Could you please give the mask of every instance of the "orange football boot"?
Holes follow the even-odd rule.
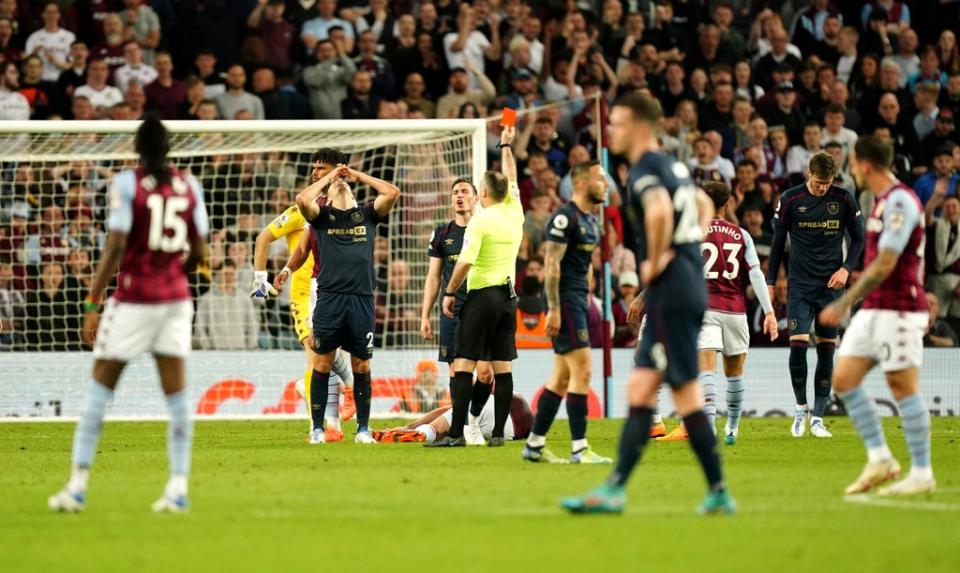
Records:
[[[334,442],[340,442],[344,440],[344,434],[342,430],[330,426],[325,427],[325,438],[327,443]]]
[[[662,421],[652,424],[649,437],[653,439],[664,437],[667,433],[667,429],[665,424]]]
[[[414,430],[390,430],[381,432],[374,432],[374,436],[377,441],[384,443],[402,443],[425,442],[426,436],[421,432]]]
[[[679,441],[683,441],[688,440],[688,435],[684,425],[681,424],[667,435],[656,439],[657,441],[666,442]]]

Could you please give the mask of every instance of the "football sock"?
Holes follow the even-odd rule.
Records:
[[[531,447],[536,448],[542,447],[545,443],[545,438],[556,416],[563,398],[558,394],[545,387],[537,402],[536,408],[536,412],[531,433],[526,443]]]
[[[704,403],[703,412],[707,415],[708,421],[711,427],[715,427],[716,411],[716,375],[714,371],[705,371],[698,374],[698,380],[701,384],[704,398]]]
[[[356,373],[354,376],[354,395],[356,407],[357,425],[357,433],[370,430],[368,426],[370,415],[372,395],[371,376],[369,371],[364,373]]]
[[[325,412],[325,417],[329,419],[339,420],[340,393],[341,391],[341,380],[337,378],[331,377],[328,380],[327,391],[328,397]]]
[[[588,447],[586,437],[587,418],[588,408],[588,395],[568,392],[566,396],[566,408],[570,429],[572,444],[572,452],[576,453]]]
[[[337,375],[346,387],[353,387],[354,383],[354,378],[349,359],[346,354],[347,353],[338,350],[335,354],[332,366],[332,372]]]
[[[303,378],[304,382],[304,390],[303,395],[304,399],[308,412],[311,410],[311,384],[313,369],[308,367],[305,371]]]
[[[658,424],[662,423],[662,417],[660,411],[660,405],[661,401],[660,398],[663,385],[662,384],[658,386],[657,390],[656,405],[653,409],[652,424]]]
[[[683,421],[689,437],[689,441],[701,465],[711,491],[721,491],[725,489],[723,481],[720,459],[717,449],[716,437],[712,428],[710,427],[708,417],[701,409],[684,417]]]
[[[167,432],[167,442],[170,472],[171,476],[186,476],[190,473],[193,426],[190,414],[188,393],[185,389],[166,396],[169,418]]]
[[[492,384],[482,382],[478,379],[473,381],[472,394],[470,410],[470,414],[475,417],[479,417],[490,396],[492,389]]]
[[[727,380],[726,399],[727,405],[728,423],[731,430],[734,430],[738,428],[742,410],[742,405],[745,389],[745,387],[742,374],[739,376],[729,377]]]
[[[85,491],[90,467],[92,463],[102,428],[104,415],[107,404],[112,399],[113,391],[91,378],[87,384],[87,389],[81,405],[80,412],[74,436],[72,455],[72,474],[67,488],[73,492]]]
[[[317,430],[324,430],[324,417],[327,405],[328,393],[327,391],[329,383],[330,373],[313,370],[309,384],[310,386],[310,408],[312,424],[312,429]]]
[[[432,426],[428,424],[417,426],[416,431],[425,434],[425,443],[431,444],[436,440],[437,436],[436,432]]]
[[[492,437],[503,437],[506,420],[509,416],[514,387],[512,373],[507,371],[507,373],[495,374],[495,388],[494,392],[495,420]]]
[[[918,393],[898,401],[903,431],[911,458],[911,471],[917,469],[930,468],[930,416],[923,399]]]
[[[812,415],[816,417],[822,417],[826,411],[830,401],[830,394],[832,383],[832,376],[834,364],[835,343],[831,342],[822,342],[817,345],[817,354],[818,360],[815,372],[814,386],[815,400]]]
[[[463,436],[463,428],[467,421],[472,393],[472,388],[473,376],[471,372],[457,371],[451,381],[450,391],[452,404],[451,425],[446,436],[453,438],[459,438]]]
[[[873,462],[892,457],[886,443],[880,419],[873,401],[861,385],[851,390],[838,393],[846,406],[848,415],[867,448],[869,461]]]
[[[806,355],[808,344],[806,341],[791,341],[790,345],[789,368],[793,390],[795,395],[796,405],[807,405],[806,387],[807,379],[807,366]]]
[[[617,487],[625,486],[634,468],[641,458],[644,447],[649,438],[653,415],[653,408],[641,406],[631,406],[622,430],[618,451],[618,458],[613,472],[608,479],[608,484]]]

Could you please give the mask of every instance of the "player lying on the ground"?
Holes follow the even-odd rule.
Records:
[[[868,461],[860,476],[845,489],[846,495],[866,492],[899,475],[900,466],[888,448],[875,404],[862,385],[863,379],[872,368],[879,364],[900,410],[901,424],[911,458],[910,474],[901,481],[879,490],[879,495],[905,495],[934,492],[936,486],[931,464],[929,412],[919,391],[919,372],[923,357],[923,338],[928,324],[927,303],[923,287],[925,234],[923,206],[914,191],[896,179],[891,170],[894,152],[891,145],[873,137],[861,137],[857,142],[851,160],[858,187],[868,189],[876,198],[866,229],[865,268],[859,280],[841,297],[820,313],[820,322],[836,327],[855,303],[862,299],[862,307],[853,317],[844,335],[833,379],[833,387],[845,404],[850,419],[866,445]]]
[[[465,179],[458,179],[453,183],[451,197],[455,218],[447,223],[436,227],[432,233],[428,249],[429,267],[424,287],[420,332],[424,340],[433,340],[433,333],[430,315],[440,292],[445,292],[462,248],[466,227],[476,211],[477,191],[473,184]],[[473,384],[468,424],[464,426],[464,438],[468,446],[484,445],[485,441],[479,431],[478,418],[491,393],[493,378],[492,364],[488,361],[482,360],[477,363],[476,370],[477,376]],[[459,313],[467,294],[467,286],[465,282],[455,293],[454,317],[450,318],[441,311],[439,315],[439,361],[447,363],[451,388],[455,382],[454,357],[456,353],[456,333],[459,323]]]
[[[452,408],[448,406],[432,410],[419,419],[405,426],[374,432],[375,439],[382,442],[420,442],[431,443],[446,436],[452,424]],[[527,401],[519,393],[512,393],[508,417],[504,426],[504,440],[519,440],[528,437],[533,420],[533,414]],[[493,435],[495,424],[495,411],[494,400],[489,397],[477,417],[478,428],[483,438],[489,440]]]
[[[574,513],[613,513],[622,511],[626,502],[625,485],[640,459],[651,430],[658,387],[665,382],[671,386],[674,401],[690,436],[689,442],[700,464],[708,485],[707,494],[699,513],[733,513],[734,503],[726,489],[715,435],[703,410],[703,397],[698,383],[697,340],[707,302],[700,245],[704,228],[713,215],[712,202],[693,184],[687,167],[658,149],[657,131],[662,117],[659,102],[647,96],[631,94],[619,100],[611,110],[609,130],[611,150],[630,160],[628,219],[634,227],[634,245],[646,294],[647,323],[628,384],[627,394],[629,413],[623,428],[616,467],[605,483],[583,495],[562,499],[561,506]]]
[[[274,288],[269,284],[266,268],[270,245],[281,238],[286,238],[288,252],[292,254],[302,245],[307,248],[311,240],[307,223],[295,203],[288,208],[259,233],[256,239],[254,253],[254,277],[251,298],[264,298],[275,294],[288,277],[291,281],[290,308],[297,337],[305,352],[307,364],[303,379],[305,400],[309,407],[310,382],[316,356],[312,349],[311,322],[316,294],[315,286],[318,267],[310,249],[304,248],[305,259],[296,267],[286,266],[274,279],[281,282]],[[344,418],[349,420],[354,413],[352,384],[353,378],[344,352],[338,352],[334,360],[333,371],[338,377],[329,381],[328,390],[328,404],[326,414],[326,441],[338,441],[344,439],[340,427],[339,396],[342,382],[344,386]],[[347,158],[342,152],[329,148],[321,148],[314,153],[311,159],[311,183],[315,183],[339,164],[346,162]],[[326,201],[322,194],[319,202]]]
[[[808,165],[808,181],[782,193],[774,218],[774,236],[768,263],[767,280],[769,299],[773,299],[774,289],[788,236],[791,244],[788,271],[788,298],[787,313],[790,337],[789,369],[796,402],[796,410],[790,433],[795,437],[804,436],[808,419],[811,434],[819,439],[833,436],[824,425],[823,416],[830,401],[830,382],[834,365],[834,352],[838,337],[838,329],[816,320],[818,312],[842,295],[851,270],[858,262],[864,246],[863,220],[855,198],[851,192],[833,184],[838,167],[830,153],[822,151],[811,156]],[[815,402],[811,413],[807,399],[807,351],[812,323],[814,323],[817,347],[817,364],[814,381]],[[850,238],[845,258],[843,252],[846,233]]]
[[[87,481],[102,428],[105,411],[127,363],[148,351],[154,356],[169,411],[167,435],[170,477],[161,497],[151,506],[154,512],[181,512],[186,510],[193,430],[188,393],[186,389],[185,358],[190,353],[194,307],[187,273],[203,258],[208,227],[202,187],[196,178],[167,166],[168,133],[157,116],[150,113],[137,130],[135,148],[140,160],[137,168],[119,173],[111,182],[106,244],[84,304],[83,340],[93,345],[94,369],[83,398],[74,437],[71,476],[65,488],[48,499],[48,506],[55,511],[81,511],[85,508]],[[116,290],[106,304],[102,321],[99,314],[102,297],[119,264],[119,277]]]
[[[373,249],[378,225],[385,220],[400,197],[400,189],[391,183],[357,171],[345,165],[338,165],[319,181],[309,186],[297,196],[297,205],[316,233],[317,251],[314,257],[322,262],[317,278],[317,301],[313,318],[313,345],[317,357],[311,381],[310,409],[313,426],[309,443],[324,443],[324,412],[326,408],[328,383],[334,357],[341,347],[351,355],[358,426],[355,443],[375,443],[368,427],[371,403],[371,382],[370,361],[373,349],[375,321],[374,292],[376,276],[373,261]],[[373,201],[360,207],[347,180],[368,186],[378,194]],[[324,206],[317,205],[317,197],[327,188],[327,200]]]
[[[609,464],[613,461],[590,450],[586,437],[589,387],[591,374],[591,356],[588,323],[588,276],[591,271],[591,257],[601,238],[596,213],[597,206],[604,203],[608,184],[602,166],[596,161],[585,161],[571,169],[573,189],[572,200],[556,210],[546,226],[546,271],[545,288],[548,305],[546,333],[551,337],[554,351],[554,365],[553,372],[538,400],[535,424],[522,452],[523,459],[534,462],[546,461],[550,463],[567,462],[546,449],[546,436],[565,396],[571,436],[570,463]]]

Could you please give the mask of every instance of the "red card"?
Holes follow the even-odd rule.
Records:
[[[515,126],[517,117],[516,110],[509,108],[504,108],[502,114],[500,125],[507,127],[511,127]]]

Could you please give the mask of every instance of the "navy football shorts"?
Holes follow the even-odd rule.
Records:
[[[319,292],[314,312],[313,323],[314,351],[320,354],[326,354],[340,348],[361,360],[370,360],[373,351],[375,320],[375,309],[373,296]]]
[[[787,318],[790,335],[810,334],[811,325],[815,325],[815,333],[818,338],[830,339],[838,337],[838,327],[829,327],[820,324],[817,318],[821,310],[841,297],[844,289],[832,289],[825,286],[814,286],[790,284],[788,291]]]

